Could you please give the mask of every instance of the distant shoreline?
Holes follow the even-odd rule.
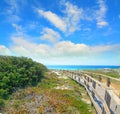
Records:
[[[47,68],[50,69],[64,70],[93,70],[106,69],[119,69],[120,67],[120,66],[110,65],[47,65]]]

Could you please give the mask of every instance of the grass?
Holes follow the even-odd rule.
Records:
[[[120,73],[117,71],[120,71],[120,69],[107,69],[109,70],[105,69],[100,69],[102,70],[89,70],[90,73],[97,73],[109,76],[115,78],[120,78]]]
[[[88,97],[86,92],[85,89],[78,84],[72,80],[68,78],[69,79],[58,78],[55,73],[48,72],[46,75],[39,84],[35,87],[28,87],[24,89],[21,89],[17,91],[11,95],[10,99],[5,102],[4,113],[5,114],[13,113],[18,114],[30,114],[28,113],[35,114],[44,114],[48,113],[57,114],[95,114],[95,110],[94,109],[91,105],[86,102],[82,100],[82,98],[87,99],[85,100],[90,101],[89,97]],[[69,89],[54,89],[58,86],[60,87],[64,85],[69,87]]]

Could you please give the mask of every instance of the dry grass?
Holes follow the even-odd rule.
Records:
[[[94,108],[89,104],[90,102],[90,100],[86,93],[85,89],[75,82],[70,79],[66,78],[58,78],[58,76],[56,76],[56,74],[48,72],[45,77],[36,87],[27,87],[29,88],[19,90],[12,94],[9,100],[7,101],[6,102],[4,110],[4,114],[12,114],[10,113],[17,114],[94,114],[95,112]],[[72,89],[57,89],[55,88],[59,86],[66,86],[70,88]]]

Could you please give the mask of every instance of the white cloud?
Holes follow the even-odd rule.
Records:
[[[24,4],[25,6],[26,2],[25,0],[5,0],[5,1],[7,5],[5,8],[4,10],[3,8],[3,13],[6,17],[6,21],[5,19],[6,22],[15,23],[21,21],[21,17],[19,15],[21,12],[22,7],[24,10]]]
[[[47,40],[53,43],[56,43],[61,37],[58,32],[55,31],[49,28],[44,28],[42,34],[42,36],[40,38],[43,40]]]
[[[61,17],[60,17],[56,14],[50,11],[44,11],[40,9],[39,9],[36,11],[40,14],[39,15],[43,16],[47,19],[55,26],[59,29],[68,34],[70,34],[76,31],[77,30],[81,29],[80,28],[79,23],[81,18],[82,20],[83,16],[83,9],[81,8],[79,8],[75,5],[73,5],[69,2],[65,2],[61,4],[64,5],[66,7],[64,11],[63,12],[65,16]]]
[[[23,27],[17,24],[13,23],[12,25],[16,30],[18,32],[23,31]]]
[[[14,14],[10,14],[12,15],[8,15],[6,18],[6,22],[7,21],[11,23],[16,23],[21,21],[21,19],[18,15]]]
[[[83,17],[83,9],[82,8],[78,8],[77,6],[70,3],[71,2],[66,2],[65,4],[66,8],[64,12],[66,15],[66,17],[64,19],[67,25],[67,32],[71,34],[71,33],[75,32],[75,31],[80,29],[80,23],[79,25],[80,19],[84,18]]]
[[[11,53],[9,49],[3,45],[0,45],[0,55],[11,55]]]
[[[29,41],[22,37],[14,37],[13,39],[14,45],[10,48],[13,54],[20,56],[25,56],[30,57],[35,60],[39,62],[41,62],[45,64],[88,64],[94,64],[98,62],[100,64],[101,61],[103,65],[105,61],[110,62],[112,59],[109,58],[108,60],[108,56],[115,56],[120,55],[120,45],[107,45],[91,46],[84,44],[76,44],[70,41],[61,41],[56,43],[52,46],[51,46],[44,44],[37,44]],[[114,59],[114,62],[118,61]]]
[[[100,45],[92,47],[91,46],[91,50],[94,54],[95,53],[99,54],[98,53],[106,52],[110,52],[110,51],[114,53],[114,52],[119,50],[120,49],[120,45],[118,44],[114,45],[116,44],[112,45]]]
[[[17,1],[15,0],[6,0],[6,2],[8,5],[8,6],[5,10],[5,15],[8,15],[5,17],[7,17],[6,21],[13,22],[18,22],[22,19],[18,16],[19,10],[19,5]]]
[[[30,21],[32,22],[28,22],[27,26],[26,24],[27,28],[28,29],[33,30],[41,26],[40,25],[37,21]]]
[[[75,57],[82,56],[89,50],[89,46],[88,46],[84,44],[75,44],[70,41],[63,41],[61,42],[57,42],[59,43],[55,44],[53,53],[54,52],[55,52],[54,56],[57,56],[60,57],[58,56],[62,57],[60,56],[65,57]]]
[[[16,0],[5,0],[8,5],[9,5],[6,10],[7,13],[10,14],[14,14],[12,13],[16,14],[14,13],[19,12],[19,5]]]
[[[37,55],[38,58],[43,57],[45,57],[48,53],[49,46],[44,44],[37,44],[27,40],[24,40],[27,38],[20,36],[14,36],[12,39],[14,44],[11,48],[12,52],[16,53],[14,54],[16,55],[23,56],[32,57],[30,58],[35,58]]]
[[[106,18],[107,6],[105,4],[104,0],[98,0],[98,5],[99,9],[97,10],[96,10],[92,8],[91,9],[89,8],[85,9],[77,6],[78,5],[74,5],[69,2],[63,1],[61,3],[62,6],[65,6],[65,9],[61,11],[64,11],[62,12],[64,16],[62,17],[61,17],[54,13],[50,11],[44,11],[40,9],[37,9],[37,11],[39,14],[40,15],[47,19],[56,27],[62,31],[66,34],[69,35],[75,32],[76,31],[81,29],[82,24],[81,22],[80,24],[81,20],[87,21],[86,20],[91,22],[95,20],[97,21],[97,26],[100,28],[104,27],[108,25],[108,22],[104,19]]]
[[[11,47],[7,48],[6,46],[2,45],[0,45],[0,55],[9,55],[24,56],[29,57],[36,61],[41,62],[45,64],[117,64],[120,56],[120,45],[107,45],[91,46],[84,44],[79,44],[81,43],[76,44],[70,41],[60,41],[56,43],[52,46],[44,44],[38,44],[25,39],[27,38],[25,37],[19,36],[15,36],[11,39],[13,40],[13,44]],[[114,61],[113,59],[114,57]]]
[[[107,8],[105,4],[104,0],[98,0],[99,10],[96,11],[95,16],[95,17],[97,21],[97,26],[101,28],[108,25],[108,22],[105,20]]]
[[[68,57],[82,57],[89,56],[87,57],[97,55],[98,57],[101,53],[102,54],[106,52],[110,52],[114,53],[116,51],[120,53],[119,48],[120,50],[120,45],[105,45],[91,46],[84,44],[76,44],[70,41],[63,41],[56,43],[53,50],[55,50],[52,52],[54,52],[56,56],[61,56],[66,57],[70,56]]]
[[[100,27],[100,28],[105,26],[109,24],[105,21],[100,21],[98,22],[97,23],[98,27]]]
[[[22,35],[18,36],[20,35],[16,36],[12,36],[12,39],[15,46],[23,47],[24,48],[30,51],[34,51],[36,46],[38,46],[36,44],[31,42],[24,39],[26,37],[24,36],[20,36]]]
[[[15,45],[17,46],[12,46],[11,49],[15,54],[15,55],[20,56],[24,56],[31,57],[31,52],[25,48],[21,46]]]
[[[20,13],[20,9],[24,7],[27,3],[27,1],[23,0],[5,0],[5,1],[8,5],[6,9],[6,13],[9,14],[16,14]]]
[[[40,15],[41,15],[45,17],[47,19],[54,25],[58,28],[63,31],[66,31],[66,23],[62,20],[63,19],[54,13],[50,11],[44,11],[39,9],[37,10],[39,14]]]

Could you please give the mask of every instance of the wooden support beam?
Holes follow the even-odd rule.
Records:
[[[98,79],[101,83],[102,79],[102,78],[100,74]]]
[[[110,87],[111,82],[110,78],[107,77],[107,87]]]
[[[110,96],[108,91],[106,89],[105,94],[105,100],[108,107],[110,110],[110,106],[111,96]]]

